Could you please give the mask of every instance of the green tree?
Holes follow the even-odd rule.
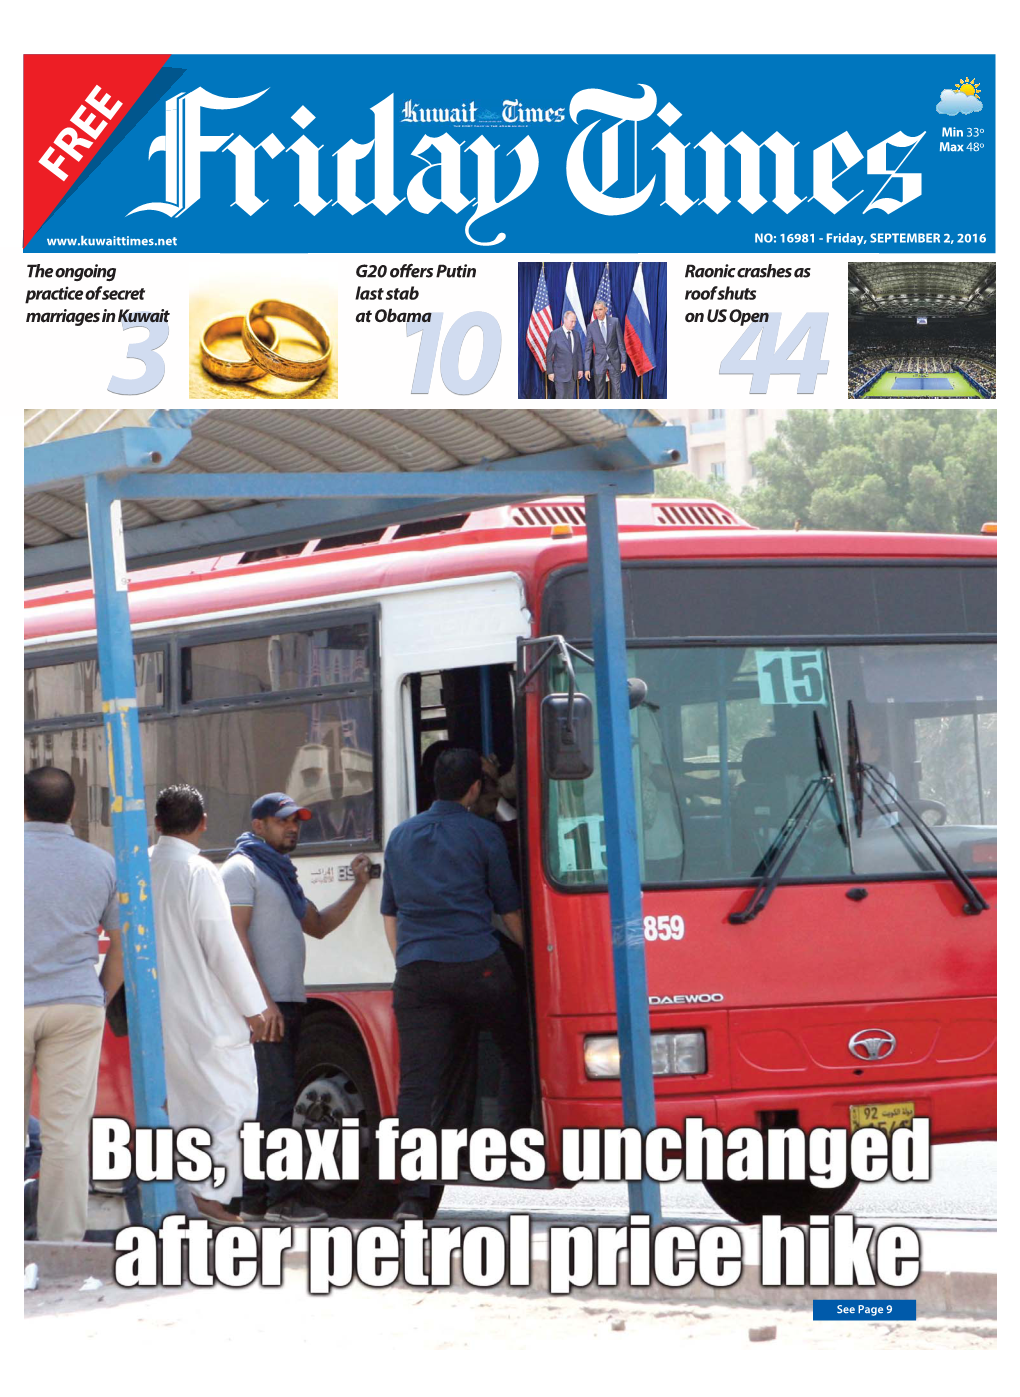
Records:
[[[704,498],[712,499],[731,508],[740,514],[740,505],[737,495],[725,482],[712,478],[705,481],[698,480],[694,475],[680,467],[667,467],[656,471],[655,495],[681,499]]]
[[[977,533],[983,523],[996,517],[996,411],[985,409],[909,409],[853,410],[796,410],[778,424],[777,434],[752,459],[760,486],[743,494],[735,506],[747,521],[769,528],[809,527],[818,529],[912,532]]]

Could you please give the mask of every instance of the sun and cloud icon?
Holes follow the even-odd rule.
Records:
[[[955,89],[944,89],[941,94],[941,99],[937,105],[936,112],[948,116],[979,113],[984,109],[980,98],[981,90],[979,81],[965,76],[956,85]]]

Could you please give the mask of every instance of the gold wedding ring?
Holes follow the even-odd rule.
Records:
[[[264,377],[267,371],[252,358],[237,360],[225,359],[211,352],[209,344],[226,337],[242,335],[244,319],[240,314],[217,320],[207,327],[200,341],[199,354],[201,365],[215,378],[231,382],[245,382]],[[271,351],[275,349],[278,342],[278,332],[265,318],[257,316],[253,321],[253,332],[261,343]]]
[[[304,381],[318,378],[327,368],[331,354],[331,343],[327,331],[310,313],[292,304],[275,300],[263,300],[256,303],[245,316],[241,330],[242,341],[248,354],[263,371],[291,381]],[[258,338],[254,326],[265,316],[276,316],[301,326],[313,336],[322,352],[321,357],[308,361],[294,360],[281,355]]]

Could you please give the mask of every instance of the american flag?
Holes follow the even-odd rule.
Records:
[[[542,372],[546,372],[546,349],[549,337],[553,327],[553,321],[545,276],[543,267],[540,273],[526,339],[527,344]]]
[[[607,261],[600,280],[596,297],[596,301],[601,301],[605,304],[607,316],[612,313],[609,265]]]

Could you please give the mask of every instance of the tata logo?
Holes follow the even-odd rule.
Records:
[[[486,123],[474,103],[427,109],[405,101],[398,124],[393,93],[369,108],[358,140],[315,129],[316,115],[301,103],[288,119],[298,129],[280,136],[257,126],[251,135],[211,132],[203,125],[203,114],[252,107],[268,90],[227,98],[200,88],[170,97],[165,104],[165,132],[151,140],[148,156],[164,158],[164,198],[131,209],[178,218],[199,201],[207,158],[221,152],[233,158],[232,188],[220,186],[218,197],[253,217],[266,205],[269,186],[266,165],[287,154],[284,199],[314,218],[333,208],[354,216],[372,207],[387,217],[403,204],[426,216],[442,205],[453,214],[466,214],[464,236],[477,247],[492,247],[506,240],[503,231],[484,237],[475,225],[527,193],[539,173],[539,151],[530,133],[512,145],[493,144],[482,131],[468,144],[441,127]],[[847,173],[864,161],[867,174],[881,182],[860,211],[892,214],[922,195],[922,174],[902,169],[923,136],[895,132],[862,152],[847,130],[811,150],[776,130],[761,142],[742,131],[724,140],[712,131],[693,141],[682,125],[683,114],[670,100],[662,104],[652,88],[640,83],[641,97],[587,88],[573,95],[565,113],[579,129],[566,154],[565,175],[570,194],[586,209],[611,218],[631,214],[651,201],[681,216],[696,206],[719,215],[734,202],[752,217],[770,202],[786,215],[812,200],[836,216],[865,194],[846,182]],[[506,99],[500,113],[506,126],[564,121],[564,108],[524,108],[518,99]],[[416,141],[406,153],[419,163],[404,190],[396,192],[396,133]],[[772,199],[760,192],[762,162],[772,163]],[[621,151],[634,150],[633,182],[622,178]],[[402,125],[424,121],[433,128],[420,134]],[[736,153],[739,172],[728,168],[728,152]]]
[[[891,1055],[897,1046],[897,1040],[891,1032],[879,1029],[861,1030],[851,1037],[848,1043],[849,1051],[857,1058],[867,1061],[880,1061]]]

